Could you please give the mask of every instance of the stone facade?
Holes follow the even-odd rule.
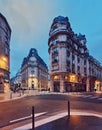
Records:
[[[66,92],[75,91],[94,91],[96,88],[99,92],[102,88],[101,86],[102,82],[102,67],[98,61],[96,59],[89,55],[89,52],[86,45],[86,39],[85,35],[79,34],[79,35],[74,33],[71,27],[68,17],[57,16],[53,21],[49,34],[49,40],[48,40],[50,61],[50,90],[53,91],[58,91],[63,92],[68,91]]]
[[[22,82],[21,77],[21,71],[20,69],[12,79],[11,77],[10,84],[11,90],[15,91],[20,89],[21,87],[21,80]]]
[[[0,13],[0,92],[5,92],[5,93],[9,91],[10,89],[10,44],[11,30],[9,25],[5,17]]]
[[[34,89],[38,90],[47,89],[48,87],[48,69],[46,64],[45,63],[38,54],[37,50],[34,48],[32,48],[29,53],[27,57],[25,57],[22,63],[21,70],[21,87],[23,88],[30,89]]]

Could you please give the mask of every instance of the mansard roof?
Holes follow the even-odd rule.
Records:
[[[26,56],[23,60],[22,67],[24,65],[29,61],[30,57],[35,57],[36,58],[38,63],[42,65],[46,68],[47,68],[47,65],[46,64],[38,54],[37,50],[35,48],[31,48],[27,57]]]
[[[68,22],[68,17],[58,16],[59,17],[55,17],[53,22]]]
[[[86,39],[84,34],[83,36],[81,33],[79,33],[78,38],[81,39]]]
[[[8,27],[10,31],[11,34],[11,29],[8,23],[6,17],[5,19],[5,15],[4,17],[0,12],[0,17],[4,20]]]
[[[101,67],[101,63],[91,55],[90,55],[88,59],[90,60],[88,61],[90,61],[96,64],[96,65]]]

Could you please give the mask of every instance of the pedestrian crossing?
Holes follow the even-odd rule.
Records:
[[[101,101],[102,101],[102,95],[101,97],[99,96],[89,94],[89,95],[76,94],[73,95],[73,94],[70,96],[74,96],[86,99],[91,99],[96,100],[94,99]]]

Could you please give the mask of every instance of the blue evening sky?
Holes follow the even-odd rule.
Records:
[[[54,18],[60,15],[64,16],[68,16],[72,28],[75,33],[78,33],[85,34],[87,39],[87,46],[89,50],[90,54],[102,63],[102,0],[0,0],[0,11],[6,18],[12,30],[12,34],[10,46],[11,61],[10,66],[11,77],[14,76],[19,69],[21,65],[23,58],[27,56],[29,52],[30,48],[36,48],[38,51],[38,53],[48,66],[49,68],[49,64],[48,43],[48,36],[50,28],[51,25]]]

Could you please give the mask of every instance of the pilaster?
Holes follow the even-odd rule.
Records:
[[[64,76],[62,74],[60,77],[60,92],[63,92],[61,93],[65,92],[65,87],[64,80]]]
[[[87,78],[86,83],[86,91],[89,92],[90,90],[90,78]]]

